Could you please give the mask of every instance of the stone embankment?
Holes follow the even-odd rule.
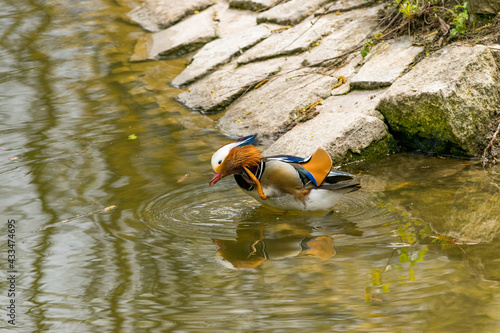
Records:
[[[146,0],[141,6],[130,12],[129,17],[151,33],[137,43],[130,61],[141,61],[184,56],[199,49],[183,72],[170,83],[176,87],[188,87],[176,98],[186,106],[204,113],[224,112],[216,124],[222,133],[229,136],[241,136],[258,133],[259,144],[269,146],[264,154],[310,154],[319,146],[325,148],[337,163],[384,155],[396,148],[396,140],[402,145],[428,152],[467,156],[479,156],[482,152],[492,119],[498,115],[500,104],[498,64],[500,59],[499,48],[489,45],[449,45],[432,54],[423,54],[423,47],[414,45],[407,36],[379,43],[363,58],[359,52],[347,52],[367,40],[374,39],[383,4],[364,0],[291,0],[287,1],[265,0]]]

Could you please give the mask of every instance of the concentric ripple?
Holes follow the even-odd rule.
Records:
[[[339,225],[352,224],[367,226],[381,225],[387,223],[392,217],[385,215],[385,209],[381,208],[376,197],[369,191],[360,191],[347,195],[337,204],[332,215],[327,212],[286,212],[267,209],[241,191],[233,182],[229,180],[210,187],[205,183],[192,183],[180,184],[172,188],[167,192],[140,207],[139,215],[144,223],[155,229],[180,236],[185,236],[191,238],[201,238],[234,239],[237,229],[244,225],[270,225],[282,223],[305,225],[319,227],[326,232],[339,230]]]
[[[210,188],[206,183],[200,184],[183,184],[174,188],[140,208],[140,215],[143,221],[153,228],[182,236],[197,237],[226,237],[234,234],[237,222],[247,219],[259,205],[256,201],[246,195],[228,181],[220,183]]]

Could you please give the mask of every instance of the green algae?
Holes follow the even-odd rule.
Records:
[[[377,141],[372,142],[368,147],[359,152],[355,152],[349,149],[344,156],[333,160],[333,164],[347,164],[352,162],[361,161],[373,161],[381,158],[389,154],[395,153],[397,150],[397,142],[391,134],[387,133],[384,137]]]

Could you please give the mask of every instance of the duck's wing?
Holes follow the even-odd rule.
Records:
[[[346,172],[335,170],[331,170],[325,180],[320,186],[316,186],[311,183],[305,185],[304,189],[308,190],[315,189],[321,189],[326,190],[337,191],[342,190],[343,193],[347,193],[358,190],[362,187],[360,181],[348,181],[353,180],[355,176]]]
[[[331,159],[327,152],[323,148],[318,148],[315,153],[310,156],[306,158],[288,155],[278,155],[264,158],[267,160],[278,160],[286,163],[290,163],[294,165],[294,166],[300,174],[306,176],[307,179],[313,182],[315,186],[320,186],[327,177],[331,171],[331,167],[332,163]]]
[[[343,193],[347,193],[358,190],[363,186],[358,182],[348,182],[346,183],[327,184],[323,184],[317,188],[321,189],[335,191],[342,190],[347,190]]]
[[[263,158],[267,161],[268,160],[276,160],[288,163],[302,163],[310,159],[310,157],[306,158],[289,155],[273,155],[275,156],[270,156]]]
[[[329,184],[333,184],[337,183],[341,181],[350,180],[355,178],[355,176],[349,173],[332,169],[328,174],[325,179],[325,183]]]

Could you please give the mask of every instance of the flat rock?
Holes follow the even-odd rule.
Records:
[[[389,133],[381,114],[375,109],[383,92],[384,91],[357,91],[341,96],[333,96],[323,101],[322,105],[316,106],[319,113],[315,118],[299,124],[281,137],[265,151],[264,155],[288,154],[300,156],[307,156],[311,154],[319,147],[324,148],[330,155],[334,163],[344,162],[348,160],[378,157],[386,154],[395,147],[394,140]]]
[[[311,49],[305,56],[308,63],[313,64],[323,62],[322,65],[328,65],[328,59],[335,57],[356,46],[373,30],[378,23],[377,18],[377,13],[381,6],[374,7],[356,10],[350,12],[338,14],[331,14],[321,17],[321,19],[326,17],[330,18],[330,22],[329,26],[331,33],[320,41],[318,46]]]
[[[218,125],[222,133],[232,136],[242,136],[259,133],[258,139],[260,144],[269,144],[275,141],[282,133],[286,132],[286,127],[294,113],[306,107],[321,98],[323,99],[329,97],[331,88],[336,82],[336,78],[311,72],[307,69],[291,72],[286,75],[279,76],[259,88],[245,95],[229,106],[222,117],[218,120]]]
[[[267,8],[273,5],[276,1],[277,0],[230,0],[229,2],[229,6],[233,8],[251,10],[255,11]]]
[[[406,36],[378,44],[371,50],[365,60],[364,64],[356,75],[351,80],[350,85],[352,89],[377,89],[382,87],[391,85],[407,68],[424,49],[423,47],[417,47],[413,46],[411,40]]]
[[[328,73],[330,75],[338,78],[342,76],[346,79],[344,83],[337,87],[333,88],[331,92],[332,96],[338,95],[342,95],[347,94],[350,90],[350,81],[357,71],[361,66],[363,62],[363,57],[359,53],[355,53],[348,56],[346,60],[340,68],[335,69]]]
[[[315,13],[315,16],[332,13],[348,11],[365,7],[371,6],[374,2],[373,0],[338,0],[330,5],[326,6],[326,11],[324,8],[319,10]]]
[[[271,29],[264,25],[259,25],[230,36],[215,40],[207,44],[193,57],[192,61],[185,70],[178,75],[171,84],[177,87],[184,86],[202,77],[220,65],[226,63],[235,55],[243,51],[271,35]]]
[[[402,143],[410,147],[440,154],[476,156],[483,153],[486,125],[498,108],[500,101],[498,72],[494,58],[489,48],[480,45],[472,46],[463,46],[451,45],[443,48],[417,64],[412,70],[394,82],[380,102],[378,108],[384,115],[394,135],[397,135]]]
[[[256,13],[249,11],[245,11],[230,9],[227,2],[221,2],[212,6],[197,14],[193,15],[179,23],[165,30],[155,33],[146,36],[137,42],[131,61],[141,61],[149,59],[170,58],[183,56],[201,47],[214,39],[227,37],[249,29],[256,26]]]
[[[253,47],[237,59],[238,63],[246,63],[270,58],[285,55],[293,54],[305,51],[324,36],[328,35],[332,31],[332,27],[340,20],[336,14],[325,15],[312,26],[309,19],[289,29],[275,33],[270,37]]]
[[[192,0],[188,1],[184,0],[145,0],[142,4],[127,14],[129,18],[140,25],[145,29],[149,31],[156,32],[169,27],[175,24],[184,18],[192,14],[196,11],[200,11],[214,4],[215,0]]]
[[[232,35],[246,30],[252,27],[257,25],[256,18],[258,14],[252,11],[240,10],[229,8],[229,4],[226,2],[220,2],[214,6],[214,11],[213,18],[216,23],[216,33],[217,37],[222,38],[227,37]]]
[[[148,35],[144,38],[138,41],[134,49],[134,53],[130,59],[132,61],[141,61],[151,59],[178,57],[182,56],[199,48],[205,44],[216,38],[216,24],[213,18],[215,5],[210,8],[183,21],[167,29]]]
[[[296,57],[289,58],[279,58],[261,62],[249,64],[237,67],[235,63],[231,63],[224,66],[219,70],[210,74],[199,81],[191,85],[188,90],[182,93],[178,96],[178,100],[190,108],[209,113],[220,111],[232,102],[239,96],[252,87],[266,79],[269,76],[280,71],[298,67],[303,59]]]
[[[290,0],[274,7],[260,14],[257,18],[258,23],[266,22],[284,25],[295,25],[314,13],[319,8],[324,4],[333,0]]]

